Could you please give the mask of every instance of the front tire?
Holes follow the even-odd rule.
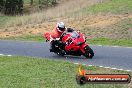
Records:
[[[64,56],[65,55],[65,51],[62,50],[62,51],[55,53],[60,56]]]
[[[88,58],[92,59],[94,55],[94,53],[92,49],[87,45],[84,49],[85,49],[85,54],[83,55],[87,58]]]

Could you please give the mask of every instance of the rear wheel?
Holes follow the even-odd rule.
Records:
[[[94,53],[92,49],[87,45],[85,48],[85,52],[84,56],[87,58],[88,58],[92,59],[94,55]]]

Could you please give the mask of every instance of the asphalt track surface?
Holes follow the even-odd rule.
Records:
[[[49,43],[43,42],[35,42],[19,41],[14,41],[4,40],[0,40],[0,54],[10,55],[19,56],[26,56],[39,57],[46,58],[44,57],[51,59],[59,59],[69,61],[74,63],[78,63],[82,64],[91,65],[101,66],[115,68],[128,70],[132,70],[132,48],[126,47],[118,47],[102,46],[89,46],[94,50],[95,54],[96,55],[92,58],[94,59],[86,59],[85,57],[81,56],[82,57],[77,57],[69,56],[61,57],[53,53],[49,52]]]

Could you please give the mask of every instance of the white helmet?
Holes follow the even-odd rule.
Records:
[[[65,31],[65,24],[63,22],[59,22],[58,24],[57,22],[57,28],[59,32],[61,32]]]

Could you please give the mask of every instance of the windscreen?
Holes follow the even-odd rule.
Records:
[[[73,38],[79,38],[80,37],[78,33],[75,31],[71,32],[72,39]]]

